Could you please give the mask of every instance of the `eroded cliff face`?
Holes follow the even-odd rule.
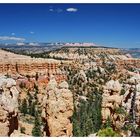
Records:
[[[53,76],[51,76],[50,80],[47,87],[47,93],[44,97],[42,105],[43,105],[42,117],[45,124],[45,126],[44,131],[46,136],[72,136],[72,127],[71,118],[73,114],[73,96],[71,92],[68,88],[68,85],[66,81],[64,81],[59,84],[58,84]]]
[[[57,73],[57,69],[60,62],[53,59],[45,59],[41,58],[35,59],[37,58],[31,58],[30,56],[26,56],[12,53],[10,52],[4,51],[0,49],[0,73],[3,74],[14,75],[18,75],[18,74],[26,76],[27,75],[36,75],[36,73],[40,74],[44,74],[48,75],[51,74],[55,74]]]
[[[1,76],[0,79],[0,136],[10,136],[13,131],[18,129],[18,117],[17,119],[18,113],[18,97],[19,93],[16,87],[16,81],[11,78],[6,78],[5,76]]]
[[[140,128],[140,112],[139,114],[140,108],[140,75],[138,74],[136,74],[129,79],[122,85],[123,84],[120,84],[118,80],[110,80],[106,85],[104,88],[104,91],[102,97],[103,97],[102,102],[102,122],[105,123],[108,119],[109,118],[112,123],[113,126],[112,126],[114,130],[116,130],[123,136],[129,136],[133,135],[133,129],[135,129]],[[121,91],[123,88],[123,94]],[[130,128],[131,125],[134,128]],[[123,129],[125,128],[126,130]]]
[[[111,120],[113,124],[114,129],[121,129],[121,127],[123,127],[124,118],[123,115],[118,113],[117,111],[121,106],[122,108],[123,95],[120,95],[121,87],[121,86],[118,80],[114,81],[116,80],[109,80],[111,81],[107,82],[106,87],[105,85],[104,90],[102,102],[102,120],[104,124],[107,120],[107,119],[111,119]]]

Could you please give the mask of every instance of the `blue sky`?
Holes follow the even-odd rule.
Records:
[[[7,42],[7,43],[12,42],[94,42],[95,44],[113,47],[140,47],[140,4],[0,4],[0,43]]]

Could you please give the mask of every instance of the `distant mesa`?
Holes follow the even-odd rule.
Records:
[[[40,46],[38,47],[45,46],[49,46],[50,47],[51,46],[56,47],[54,46],[61,47],[92,47],[93,46],[97,47],[100,46],[94,43],[86,42],[75,42],[71,43],[67,42],[51,42],[47,43],[33,42],[18,42],[15,44],[8,43],[2,44],[0,44],[0,46],[3,46],[1,47],[5,46],[9,47],[7,46],[32,46],[36,47]]]
[[[33,42],[29,43],[30,46],[41,46],[37,43],[31,43]]]
[[[34,46],[41,46],[37,43],[32,42],[27,44],[27,43],[20,42],[15,45],[19,46],[23,46],[25,45]]]
[[[63,46],[77,46],[75,47],[80,46],[88,46],[86,47],[94,46],[98,46],[96,44],[92,43],[67,43]]]
[[[21,43],[17,43],[18,46],[22,46],[26,44],[19,42]]]

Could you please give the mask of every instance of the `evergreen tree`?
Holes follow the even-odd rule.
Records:
[[[28,100],[29,108],[31,106],[33,98],[28,89],[27,96],[28,96]]]
[[[35,117],[34,126],[32,131],[32,135],[37,137],[42,136],[41,129],[41,125],[38,113],[37,109],[35,112]]]
[[[38,88],[39,87],[35,84],[34,83],[35,95],[34,93],[34,97],[37,101]]]
[[[34,101],[31,105],[30,110],[30,114],[31,116],[35,116],[35,105],[36,103]]]
[[[104,125],[103,124],[103,128],[107,128],[112,126],[112,123],[110,118],[109,115]]]
[[[22,102],[21,109],[21,113],[25,114],[24,115],[28,113],[27,108],[27,102],[25,98]]]
[[[73,122],[73,132],[74,136],[80,136],[81,134],[80,135],[81,131],[80,133],[80,127],[79,122],[80,122],[78,118],[78,113],[76,112],[76,108],[74,108],[74,113],[72,118]]]
[[[73,132],[74,136],[87,136],[92,133],[98,132],[99,128],[100,130],[101,124],[101,101],[100,96],[98,96],[99,93],[95,94],[91,94],[89,97],[89,98],[88,102],[82,101],[80,103],[80,107],[76,109],[75,107],[73,117],[72,119],[73,123],[73,129],[74,127]]]

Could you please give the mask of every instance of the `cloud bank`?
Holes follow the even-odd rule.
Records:
[[[79,10],[76,8],[67,8],[66,11],[69,12],[77,12]]]
[[[76,8],[71,8],[73,7],[65,9],[60,8],[56,8],[50,7],[49,11],[52,12],[60,13],[65,11],[68,12],[77,12],[79,10]]]
[[[8,36],[0,36],[0,40],[5,41],[6,40],[19,41],[25,41],[25,38],[14,37]]]

